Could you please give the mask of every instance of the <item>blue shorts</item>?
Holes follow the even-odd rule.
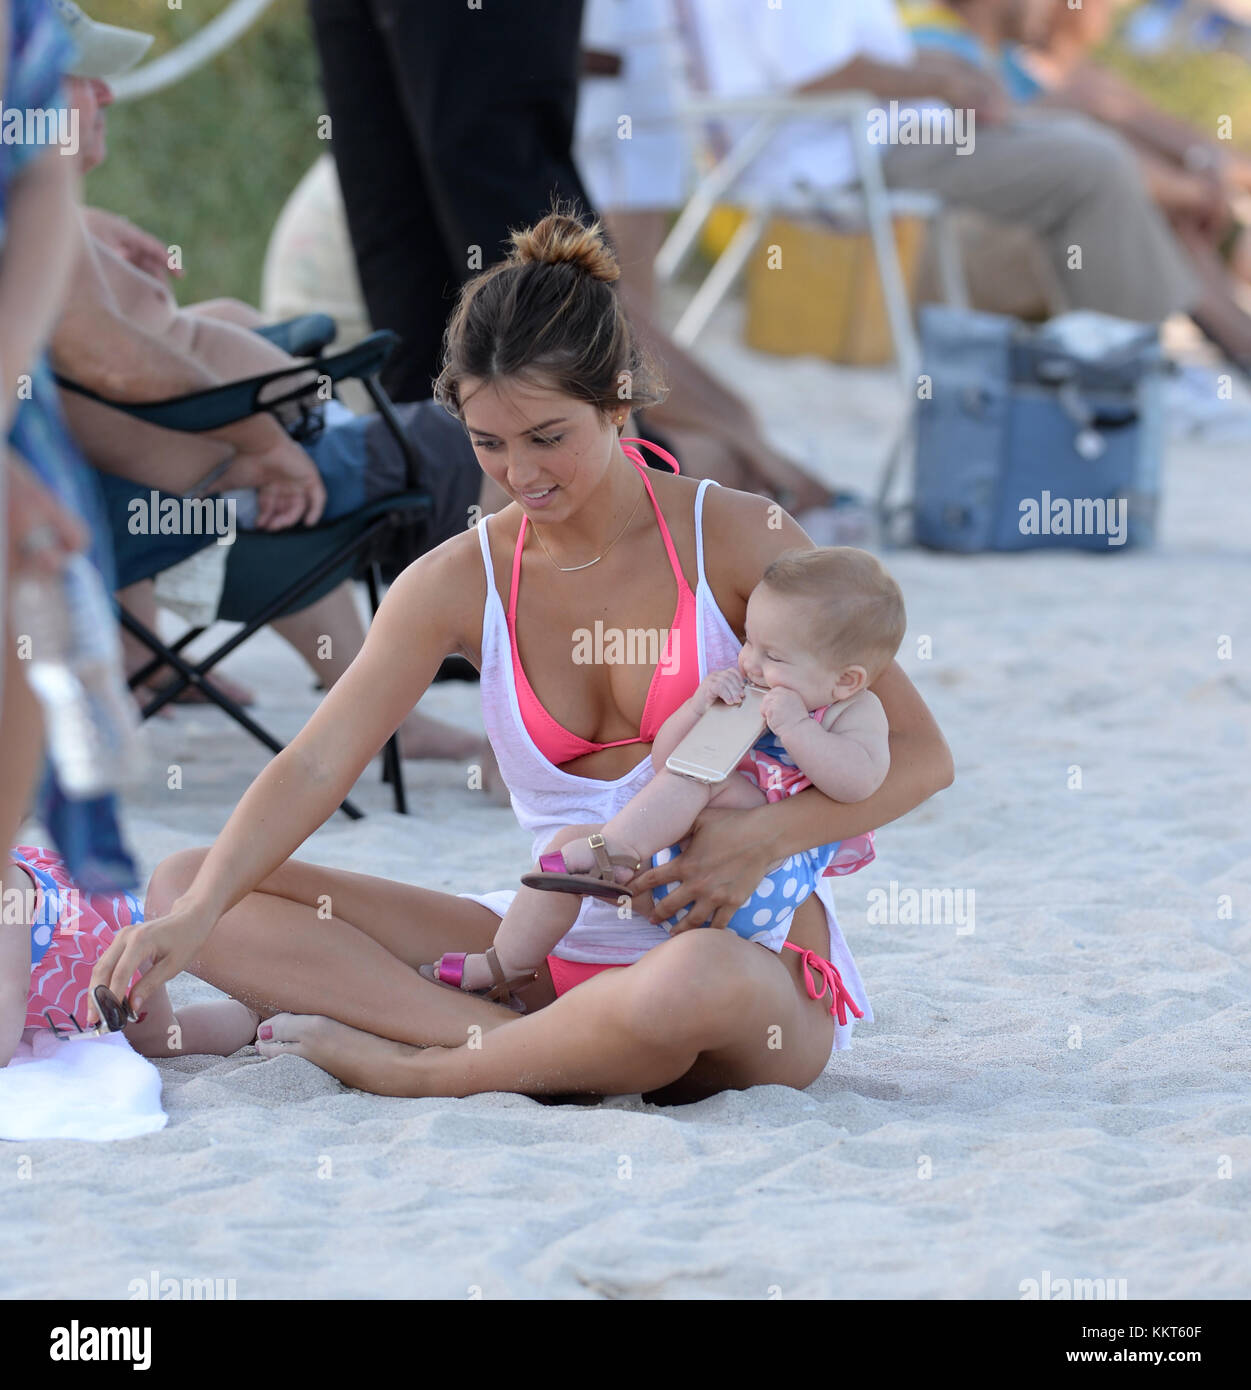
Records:
[[[349,515],[377,499],[406,491],[406,459],[380,415],[355,416],[336,402],[327,403],[327,426],[304,446],[326,487],[326,505],[320,522],[329,523]],[[396,405],[401,428],[418,461],[422,490],[430,495],[429,549],[465,529],[481,489],[482,475],[463,425],[435,401],[427,400]],[[139,498],[147,506],[152,489],[122,477],[97,473],[116,552],[119,588],[147,579],[216,542],[210,534],[131,534],[131,503]],[[250,529],[242,499],[237,516],[240,530]]]
[[[814,891],[825,868],[830,864],[841,845],[841,841],[798,852],[790,856],[758,884],[752,895],[731,917],[727,928],[743,938],[780,952],[787,937],[794,912]],[[682,851],[675,845],[659,851],[652,856],[653,867],[668,863]],[[684,908],[660,924],[670,931],[687,915],[689,909]],[[676,884],[662,884],[653,890],[653,900],[658,903],[673,890]]]

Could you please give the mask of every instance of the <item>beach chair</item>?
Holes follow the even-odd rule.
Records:
[[[793,192],[825,220],[868,233],[873,249],[899,372],[906,389],[913,389],[920,362],[920,349],[894,235],[893,217],[906,215],[928,220],[935,242],[941,290],[948,305],[967,308],[968,300],[959,249],[941,201],[929,193],[887,189],[878,149],[869,139],[869,112],[879,102],[865,93],[851,93],[723,98],[693,97],[682,106],[682,118],[703,127],[729,117],[753,117],[753,124],[701,179],[656,256],[655,271],[659,283],[670,283],[680,271],[714,209],[725,200],[745,201],[745,218],[703,280],[672,331],[674,339],[690,347],[739,278],[763,236],[772,214],[794,207],[794,196],[752,193],[744,200],[732,198],[737,185],[783,127],[797,121],[825,120],[846,126],[854,142],[858,182],[842,188],[799,188]]]
[[[377,613],[381,593],[380,546],[394,531],[424,524],[431,512],[431,497],[421,487],[420,466],[378,376],[399,338],[389,331],[377,331],[348,350],[330,357],[323,354],[337,332],[333,319],[316,313],[261,330],[262,335],[301,361],[291,367],[181,397],[140,404],[114,402],[68,379],[57,377],[62,387],[161,428],[193,433],[214,429],[290,402],[309,391],[306,383],[282,390],[285,379],[306,378],[311,370],[330,383],[359,379],[400,448],[406,462],[406,486],[403,492],[377,499],[349,515],[324,524],[274,532],[240,531],[229,549],[225,582],[216,618],[241,626],[206,656],[193,663],[181,653],[206,629],[195,625],[170,645],[119,605],[120,622],[152,655],[152,659],[129,678],[132,690],[168,666],[174,678],[141,709],[147,720],[191,685],[273,753],[282,752],[284,745],[206,678],[211,670],[267,623],[326,595],[347,579],[365,578],[372,612]],[[392,784],[396,812],[407,814],[407,801],[397,734],[392,736],[383,751],[383,780]],[[118,576],[119,589],[154,577],[170,562],[139,558]],[[348,798],[339,808],[353,820],[365,814]]]

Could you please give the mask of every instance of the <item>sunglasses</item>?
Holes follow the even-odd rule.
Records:
[[[59,1040],[79,1040],[104,1034],[123,1031],[129,1023],[137,1021],[137,1015],[130,1007],[129,999],[119,1000],[107,987],[100,985],[91,992],[100,1021],[92,1028],[84,1029],[72,1015],[66,1015],[77,1031],[71,1032],[58,1027],[53,1021],[48,1010],[43,1013],[49,1028]]]

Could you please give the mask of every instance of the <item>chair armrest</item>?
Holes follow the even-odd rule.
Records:
[[[744,96],[736,97],[694,97],[683,103],[678,113],[682,118],[703,121],[713,118],[740,116],[774,117],[780,121],[801,120],[823,117],[845,121],[854,120],[881,103],[871,93],[853,90],[838,92]]]
[[[306,361],[256,377],[157,402],[123,403],[114,401],[57,374],[59,386],[127,414],[146,423],[181,432],[196,433],[217,429],[303,396],[311,389],[303,379],[289,390],[261,399],[262,392],[273,384],[290,378],[305,379],[310,372],[333,383],[348,379],[372,377],[380,370],[398,341],[398,335],[388,330],[379,330],[341,354]]]
[[[268,340],[290,355],[298,357],[317,357],[333,342],[337,334],[337,326],[333,318],[326,314],[314,313],[300,316],[255,330],[258,335]]]

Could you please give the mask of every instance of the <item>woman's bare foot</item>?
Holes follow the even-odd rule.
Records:
[[[481,735],[457,727],[414,710],[405,718],[399,730],[401,756],[406,759],[422,759],[471,762],[482,745]]]
[[[241,706],[247,707],[255,704],[255,695],[253,691],[215,671],[206,681]],[[175,704],[210,704],[209,698],[193,685],[188,685],[171,701],[162,706],[157,713],[159,717],[172,718]],[[167,687],[168,681],[137,687],[133,693],[141,710]]]
[[[347,1085],[381,1095],[419,1096],[418,1069],[412,1064],[424,1049],[378,1037],[322,1016],[283,1013],[274,1016],[261,1025],[256,1044],[258,1052],[267,1059],[287,1055],[296,1055],[312,1062]]]

